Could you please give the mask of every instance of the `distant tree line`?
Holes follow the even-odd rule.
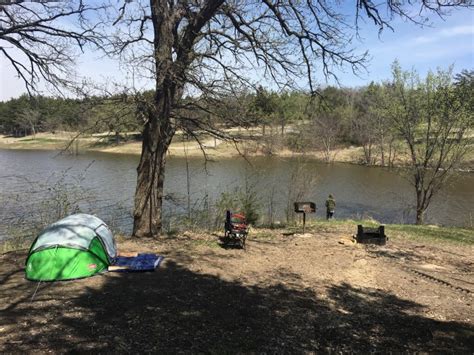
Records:
[[[474,71],[465,70],[454,77],[449,70],[429,74],[425,81],[438,81],[437,86],[430,89],[412,86],[405,94],[410,97],[417,96],[409,102],[417,107],[407,108],[407,97],[400,97],[399,86],[401,82],[419,80],[417,72],[403,74],[398,64],[394,63],[393,80],[380,83],[373,82],[366,86],[357,88],[341,88],[330,86],[321,89],[315,98],[306,92],[292,91],[274,92],[259,86],[254,92],[245,92],[213,102],[187,98],[180,113],[185,133],[199,140],[200,129],[207,133],[212,127],[225,128],[241,127],[248,128],[260,128],[259,134],[250,138],[255,142],[253,149],[271,155],[284,148],[301,153],[317,150],[322,152],[325,160],[329,162],[335,159],[335,149],[339,147],[355,146],[363,148],[359,163],[392,167],[398,158],[408,150],[403,138],[404,134],[400,116],[403,108],[419,115],[437,110],[455,110],[452,106],[442,108],[438,105],[440,101],[433,102],[433,95],[445,96],[448,90],[458,103],[457,116],[466,115],[472,119]],[[121,132],[140,131],[143,124],[141,101],[148,96],[153,97],[153,91],[140,94],[142,98],[121,95],[83,99],[57,98],[42,96],[23,96],[0,103],[0,133],[16,136],[33,135],[37,132],[80,131],[87,133],[108,132],[116,136],[118,143]],[[206,127],[199,127],[196,122],[206,122]],[[422,124],[418,117],[416,123],[418,130]]]
[[[77,131],[88,133],[110,132],[115,133],[140,130],[140,123],[135,112],[135,105],[119,96],[107,97],[97,97],[86,99],[77,99],[40,96],[29,96],[25,94],[5,102],[0,102],[0,133],[17,137],[36,134],[38,132]]]

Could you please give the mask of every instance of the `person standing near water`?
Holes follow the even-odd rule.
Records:
[[[329,194],[329,196],[325,203],[327,215],[327,220],[332,219],[333,217],[336,205],[336,203],[332,194]]]

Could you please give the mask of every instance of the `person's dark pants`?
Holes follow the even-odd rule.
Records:
[[[334,211],[327,210],[327,220],[332,219],[334,214]]]

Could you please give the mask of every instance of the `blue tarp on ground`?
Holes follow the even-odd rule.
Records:
[[[139,254],[135,257],[127,257],[119,256],[115,258],[113,265],[116,266],[122,266],[128,268],[123,271],[152,271],[156,269],[164,258],[165,257],[154,254]]]

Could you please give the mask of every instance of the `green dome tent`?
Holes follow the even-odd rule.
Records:
[[[116,246],[112,233],[104,222],[95,216],[84,214],[76,214],[67,217],[51,225],[40,233],[31,246],[26,262],[26,269],[25,273],[28,280],[43,281],[67,280],[92,276],[105,270],[117,255]]]

